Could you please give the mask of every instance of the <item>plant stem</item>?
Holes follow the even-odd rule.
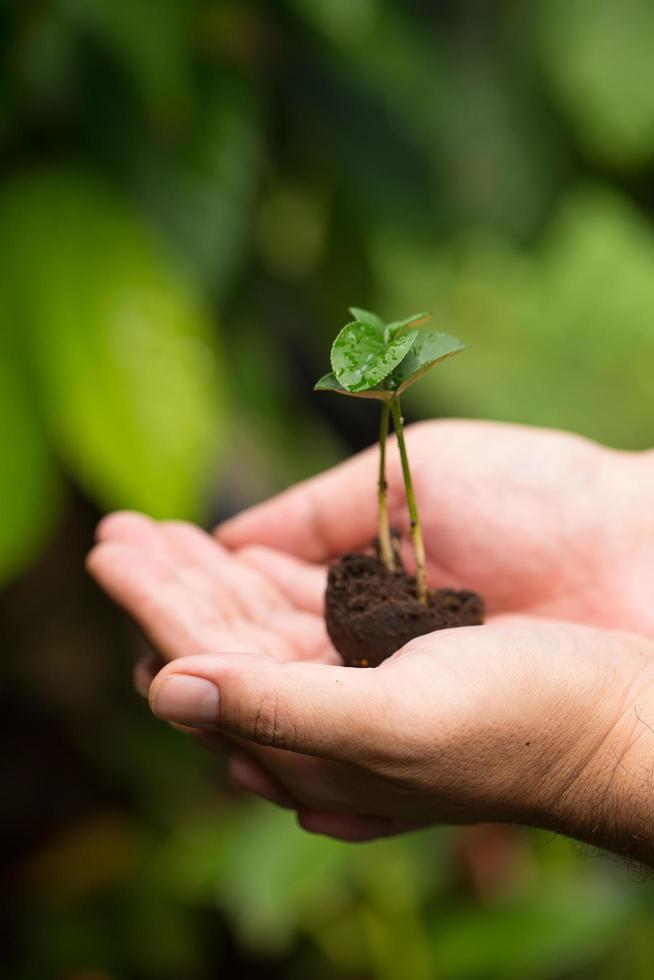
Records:
[[[395,561],[391,538],[387,500],[386,459],[386,444],[389,421],[389,406],[387,402],[383,402],[379,437],[380,455],[380,463],[378,489],[378,533],[380,558],[387,569],[392,572],[395,567]]]
[[[391,411],[400,453],[408,508],[410,517],[411,535],[416,565],[417,596],[420,602],[426,605],[427,601],[427,591],[424,544],[405,443],[403,427],[399,398],[395,398],[391,404]]]

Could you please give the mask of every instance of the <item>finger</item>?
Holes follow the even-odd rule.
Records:
[[[166,664],[165,660],[156,653],[152,653],[137,662],[134,668],[133,677],[135,690],[141,697],[147,700],[150,686],[154,678]],[[198,729],[173,722],[169,722],[170,727],[186,735],[197,736]],[[224,747],[228,740],[223,736],[215,734],[211,738],[216,741],[212,746],[213,751],[217,751],[217,743],[222,742]]]
[[[96,536],[100,543],[120,543],[142,549],[149,554],[169,563],[179,578],[185,578],[196,592],[214,601],[220,595],[222,606],[226,607],[225,596],[229,596],[230,604],[237,613],[260,619],[274,609],[284,605],[282,593],[267,578],[263,578],[250,568],[235,560],[233,555],[219,544],[217,540],[191,523],[180,521],[168,521],[156,522],[144,515],[132,512],[118,512],[105,517],[98,526]]]
[[[152,644],[167,658],[188,654],[203,649],[198,642],[198,623],[202,623],[206,617],[195,596],[182,587],[174,570],[167,562],[149,552],[125,543],[110,541],[96,546],[89,554],[86,564],[89,572],[115,602],[134,618]]]
[[[225,624],[218,607],[200,596],[182,580],[171,565],[156,556],[119,542],[98,544],[87,558],[88,571],[113,599],[133,617],[151,643],[169,660],[203,652],[228,650],[232,653],[250,653],[254,650],[284,660],[297,658],[298,653],[290,641],[280,634],[252,623]]]
[[[351,843],[366,842],[381,838],[395,836],[416,829],[424,825],[380,817],[311,810],[305,807],[298,807],[298,822],[301,827],[311,833],[323,835]]]
[[[324,561],[346,550],[361,547],[373,541],[376,531],[376,507],[375,474],[377,463],[377,451],[370,449],[327,472],[298,485],[271,500],[254,507],[224,523],[216,529],[217,539],[230,548],[239,548],[252,544],[259,544],[285,551],[310,561]],[[389,461],[389,470],[394,468],[394,461]]]
[[[140,696],[147,699],[150,686],[158,672],[165,666],[166,662],[161,656],[155,653],[151,653],[137,662],[134,668],[133,675],[133,681],[135,689]]]
[[[392,737],[385,720],[384,673],[371,670],[357,670],[312,663],[279,663],[270,658],[255,656],[210,655],[186,658],[169,665],[155,678],[150,693],[150,705],[155,715],[166,720],[218,729],[227,734],[239,736],[255,743],[337,760],[357,761]]]
[[[146,515],[129,511],[119,511],[103,517],[96,529],[95,535],[97,543],[108,542],[118,542],[144,548],[162,557],[166,556],[166,546],[161,536],[157,522]]]
[[[294,556],[275,549],[257,545],[248,545],[237,552],[239,560],[266,575],[295,607],[314,614],[322,615],[324,608],[324,598],[326,586],[326,567],[299,559]]]
[[[209,534],[190,522],[167,520],[158,523],[158,529],[162,537],[166,541],[171,553],[179,562],[198,566],[213,570],[219,570],[229,553]]]
[[[230,760],[229,771],[233,783],[240,789],[264,799],[278,806],[288,809],[296,809],[298,804],[291,794],[261,766],[253,759],[245,753],[235,753]]]
[[[286,606],[281,593],[252,569],[241,564],[213,538],[192,524],[179,521],[167,521],[160,524],[160,532],[168,547],[172,558],[179,573],[194,591],[205,596],[208,601],[219,602],[226,611],[261,622],[272,610]]]
[[[273,633],[279,634],[295,647],[297,657],[325,662],[338,662],[338,657],[328,639],[322,618],[295,607],[270,575],[243,561],[225,549],[213,538],[195,526],[186,522],[166,521],[159,525],[160,532],[168,547],[178,575],[195,595],[202,596],[210,606],[220,610],[225,619],[256,624]]]
[[[166,665],[166,661],[156,653],[151,653],[150,655],[139,660],[134,669],[134,687],[137,693],[147,702],[151,683],[157,675]],[[198,741],[202,741],[207,748],[214,752],[224,753],[233,750],[234,744],[224,735],[219,735],[214,732],[207,732],[197,728],[192,728],[187,725],[180,725],[172,720],[169,725],[185,735],[191,735]]]

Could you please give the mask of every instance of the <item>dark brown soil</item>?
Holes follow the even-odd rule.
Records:
[[[375,667],[413,638],[441,629],[483,624],[484,602],[476,592],[441,589],[430,592],[426,607],[417,600],[415,577],[400,569],[390,573],[375,556],[358,553],[347,553],[330,569],[326,595],[325,618],[330,638],[347,665],[355,667]]]

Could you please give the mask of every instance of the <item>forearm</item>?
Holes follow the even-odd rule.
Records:
[[[532,814],[530,822],[543,828],[566,834],[594,847],[609,850],[626,858],[654,866],[654,786],[651,779],[654,769],[654,643],[643,638],[628,637],[624,653],[624,674],[633,678],[624,688],[616,678],[614,685],[606,687],[600,704],[589,713],[596,716],[597,724],[588,726],[580,719],[578,749],[560,774],[556,792],[546,808]]]

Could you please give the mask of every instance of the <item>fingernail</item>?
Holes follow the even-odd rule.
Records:
[[[219,702],[219,692],[217,687],[208,680],[195,676],[175,673],[164,679],[156,691],[152,706],[153,713],[160,719],[192,726],[206,726],[216,724],[218,720]]]

